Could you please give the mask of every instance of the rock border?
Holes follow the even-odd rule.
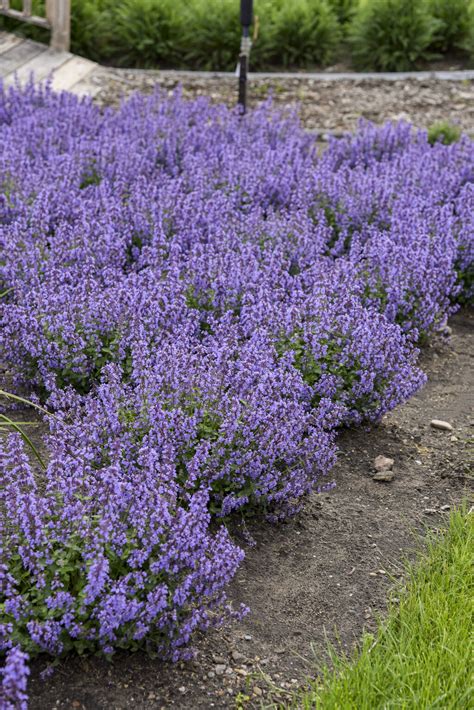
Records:
[[[324,81],[353,81],[357,82],[366,81],[394,81],[411,79],[423,81],[429,80],[452,81],[469,81],[474,80],[474,69],[472,70],[457,70],[451,71],[445,70],[431,71],[395,72],[287,72],[250,72],[248,76],[249,80],[256,79],[282,79]],[[131,72],[146,75],[155,75],[159,74],[165,77],[180,77],[204,79],[225,78],[235,78],[236,74],[232,72],[210,72],[206,71],[159,69],[145,69],[114,67],[104,67],[100,67],[119,73]]]

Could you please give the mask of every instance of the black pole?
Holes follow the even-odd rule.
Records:
[[[247,79],[249,62],[249,58],[251,46],[250,31],[250,27],[252,23],[253,9],[253,0],[241,0],[240,16],[240,20],[242,27],[242,33],[239,60],[239,74],[238,97],[238,103],[241,113],[245,114],[247,106]]]

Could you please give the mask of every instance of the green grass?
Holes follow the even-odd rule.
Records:
[[[474,534],[473,515],[464,508],[450,514],[449,528],[441,534],[429,533],[427,550],[417,564],[408,566],[403,585],[395,591],[399,600],[391,599],[387,620],[380,624],[375,634],[365,634],[354,657],[341,656],[333,649],[331,653],[331,662],[312,686],[312,690],[296,700],[292,707],[350,710],[404,709],[423,710],[460,710],[474,707],[472,639],[474,602],[474,577],[473,566]]]

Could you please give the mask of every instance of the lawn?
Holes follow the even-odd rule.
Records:
[[[472,553],[474,541],[473,514],[465,507],[451,514],[447,530],[439,530],[429,535],[427,549],[416,564],[410,564],[404,575],[403,586],[399,584],[394,590],[386,621],[382,622],[375,634],[366,634],[360,644],[360,649],[354,657],[339,656],[335,648],[332,653],[332,667],[326,669],[314,684],[314,689],[296,701],[296,707],[333,709],[346,708],[372,709],[377,708],[439,708],[448,709],[472,707],[474,691],[472,676],[472,611],[474,588]]]

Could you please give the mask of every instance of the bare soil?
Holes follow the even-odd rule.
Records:
[[[31,710],[71,709],[85,710],[221,708],[258,707],[300,686],[309,675],[314,675],[325,652],[327,639],[334,641],[337,635],[343,648],[349,651],[364,630],[373,628],[378,615],[385,612],[388,589],[401,573],[402,559],[413,556],[418,536],[428,526],[443,526],[448,510],[473,492],[468,449],[474,435],[474,313],[463,310],[451,320],[452,336],[437,339],[423,352],[423,363],[430,380],[419,394],[387,416],[371,431],[361,428],[344,431],[340,437],[340,458],[333,472],[337,485],[330,493],[309,495],[302,513],[280,525],[256,523],[247,529],[256,544],[249,545],[237,529],[237,539],[246,549],[246,558],[229,592],[233,602],[249,604],[252,612],[240,622],[197,639],[195,661],[170,665],[139,654],[118,654],[111,663],[95,657],[84,658],[70,657],[62,660],[51,677],[43,681],[39,675],[48,665],[44,658],[35,662],[30,686]],[[393,482],[373,481],[373,461],[380,454],[395,459]],[[449,420],[455,430],[451,433],[431,428],[431,419]]]
[[[417,126],[426,128],[436,122],[447,121],[457,124],[470,135],[474,135],[474,79],[465,79],[461,81],[406,77],[389,80],[381,78],[348,78],[335,81],[318,79],[296,74],[290,77],[272,76],[249,78],[248,101],[250,109],[271,96],[276,106],[286,108],[297,106],[304,127],[319,134],[323,139],[330,135],[339,135],[355,129],[361,117],[379,124],[389,119],[409,121]],[[95,95],[95,102],[105,106],[118,104],[121,99],[137,91],[149,93],[157,86],[169,93],[180,87],[185,98],[208,96],[213,102],[236,106],[237,79],[229,75],[223,76],[153,71],[125,70],[99,67],[84,85],[84,90]]]

